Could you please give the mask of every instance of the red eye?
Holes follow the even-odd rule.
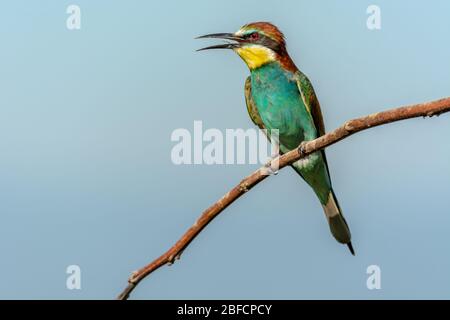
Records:
[[[259,34],[257,32],[253,32],[255,33],[251,33],[249,36],[249,39],[253,41],[255,41],[259,39]]]

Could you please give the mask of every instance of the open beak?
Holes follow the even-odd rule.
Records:
[[[235,41],[232,43],[227,43],[216,45],[211,46],[199,49],[196,51],[200,51],[214,49],[232,49],[239,48],[243,39],[239,37],[232,33],[216,33],[214,34],[209,34],[197,37],[196,39],[214,38]]]

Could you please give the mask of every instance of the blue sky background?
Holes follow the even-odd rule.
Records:
[[[291,55],[299,67],[311,78],[319,98],[329,131],[346,120],[392,107],[450,96],[449,1],[403,1],[260,1],[79,1],[13,1],[2,3],[0,13],[0,254],[0,298],[112,299],[122,290],[130,273],[164,252],[195,220],[197,216],[256,166],[174,166],[170,159],[172,131],[177,128],[192,129],[194,120],[202,120],[205,128],[253,128],[245,109],[243,85],[249,71],[233,52],[194,52],[210,42],[193,39],[203,33],[235,31],[247,21],[270,20],[285,32]],[[335,189],[351,228],[357,256],[353,257],[331,238],[319,202],[303,181],[289,168],[267,180],[230,207],[200,234],[174,266],[161,268],[139,286],[132,297],[137,299],[196,298],[338,299],[357,298],[450,298],[450,145],[450,116],[444,115],[438,118],[409,120],[363,132],[329,148],[327,154]],[[66,30],[66,8],[71,3],[81,6],[82,29],[77,31]],[[382,29],[374,32],[366,29],[366,8],[372,3],[381,7]],[[382,290],[366,289],[366,267],[374,263],[382,267]],[[66,266],[78,264],[82,271],[82,290],[66,290]]]

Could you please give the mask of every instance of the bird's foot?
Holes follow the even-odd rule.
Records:
[[[264,165],[266,175],[277,175],[279,171],[279,163],[278,156],[273,156],[275,157],[271,157],[269,161]]]
[[[306,143],[304,142],[302,142],[298,148],[298,150],[297,148],[299,154],[301,158],[303,158],[307,155],[306,148]]]

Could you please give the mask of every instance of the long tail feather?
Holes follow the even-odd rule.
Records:
[[[339,242],[347,245],[351,253],[354,255],[354,251],[353,247],[351,243],[351,235],[350,230],[341,210],[336,197],[333,191],[331,191],[328,200],[327,204],[323,206],[325,214],[329,223],[330,230],[335,239]]]

